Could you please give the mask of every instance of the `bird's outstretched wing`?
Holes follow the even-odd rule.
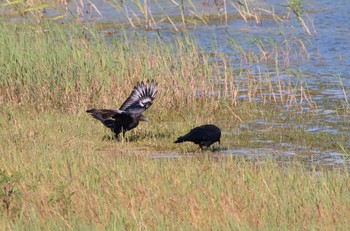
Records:
[[[152,101],[155,99],[157,92],[157,84],[153,81],[147,81],[145,82],[137,83],[130,95],[122,105],[119,110],[130,112],[128,113],[136,114],[140,114],[143,112],[152,105]]]

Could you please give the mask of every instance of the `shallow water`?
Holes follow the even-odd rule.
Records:
[[[343,155],[343,154],[331,151],[314,150],[306,149],[303,147],[299,147],[291,146],[289,150],[280,149],[267,147],[263,148],[245,148],[226,150],[211,151],[209,150],[198,152],[189,153],[185,155],[173,152],[169,152],[153,154],[151,159],[172,159],[195,158],[205,155],[205,152],[209,153],[212,158],[226,158],[230,157],[237,158],[242,157],[263,163],[266,158],[270,158],[274,159],[280,163],[288,163],[295,160],[299,161],[306,168],[312,169],[314,165],[320,165],[326,168],[336,168],[340,170],[350,170],[350,158]]]
[[[252,20],[245,23],[233,7],[227,7],[228,19],[227,24],[219,19],[213,19],[204,23],[188,24],[187,29],[197,40],[202,48],[211,51],[213,44],[218,44],[218,49],[233,56],[239,55],[228,39],[237,40],[245,48],[254,49],[254,43],[251,38],[259,38],[265,41],[283,41],[286,36],[294,36],[307,41],[307,48],[310,58],[302,58],[299,54],[289,55],[291,67],[301,71],[303,79],[307,81],[308,87],[315,90],[314,101],[335,98],[345,98],[339,84],[339,75],[347,90],[350,86],[350,38],[349,16],[350,7],[347,0],[334,1],[328,0],[309,0],[304,2],[303,8],[313,23],[315,31],[310,23],[307,23],[313,35],[308,36],[293,15],[282,23],[276,23],[270,14],[261,11],[262,22],[258,23]],[[119,25],[130,27],[127,16],[133,19],[134,25],[138,26],[138,18],[143,23],[144,17],[136,5],[124,0],[123,4],[116,2],[113,7],[108,1],[96,0],[93,5],[100,11],[101,15],[88,3],[80,6],[84,14],[79,17],[87,24],[96,24],[105,25],[106,33],[118,35]],[[181,16],[179,7],[170,1],[149,1],[149,8],[152,16],[159,22],[151,27],[158,30],[144,31],[144,36],[157,36],[161,34],[162,38],[171,40],[175,33],[174,26],[181,27]],[[196,0],[191,6],[185,0],[185,15],[193,15],[190,10],[207,15],[218,15],[223,13],[223,4],[216,5],[210,0],[206,1]],[[280,16],[286,12],[285,1],[268,0],[258,5],[265,9],[273,7],[275,14]],[[46,13],[50,16],[63,14],[61,12],[48,9]],[[76,5],[72,1],[68,6],[73,14],[76,12]],[[166,16],[174,16],[173,26],[166,20]],[[269,67],[262,67],[267,71]]]

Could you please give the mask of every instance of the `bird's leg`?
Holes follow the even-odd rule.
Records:
[[[109,135],[104,135],[102,138],[103,142],[105,140],[110,140],[108,141],[114,140],[114,137]]]
[[[218,143],[218,147],[215,149],[213,150],[217,151],[220,151],[221,149],[221,143],[219,139]]]
[[[212,151],[214,152],[219,151],[221,151],[221,145],[219,141],[219,145],[217,147],[213,147]]]
[[[123,130],[122,134],[123,132],[123,140],[127,141],[126,140],[126,136],[125,135],[126,131]]]
[[[210,146],[208,146],[204,144],[205,145],[200,145],[201,151],[205,151],[210,150]]]
[[[201,145],[200,143],[199,147],[200,146],[201,151],[203,151],[205,149],[205,145]]]
[[[120,134],[115,134],[114,136],[117,141],[120,142],[121,140]]]

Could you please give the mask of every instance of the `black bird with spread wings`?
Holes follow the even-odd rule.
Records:
[[[182,136],[178,137],[176,141],[173,143],[180,143],[188,141],[188,142],[192,142],[199,145],[202,150],[204,146],[205,147],[209,148],[213,143],[218,142],[219,142],[220,145],[221,130],[215,125],[210,124],[206,124],[198,127],[196,127],[190,130],[190,132]]]
[[[100,121],[107,127],[111,129],[115,134],[118,139],[120,133],[122,132],[124,137],[126,132],[133,129],[139,125],[139,121],[148,121],[146,117],[142,113],[152,105],[152,103],[156,96],[157,92],[157,84],[153,81],[148,81],[144,82],[138,82],[134,88],[130,95],[118,110],[110,109],[90,109],[86,111],[94,118]]]

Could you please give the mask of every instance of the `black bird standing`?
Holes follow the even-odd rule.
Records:
[[[221,131],[216,125],[208,124],[207,125],[203,125],[198,127],[193,128],[190,132],[183,136],[178,137],[176,141],[173,143],[179,143],[188,141],[199,145],[202,150],[204,146],[205,147],[209,148],[213,143],[218,142],[220,143]]]
[[[110,109],[90,109],[85,112],[90,113],[92,117],[100,121],[107,127],[111,129],[115,134],[118,139],[119,135],[122,131],[124,138],[126,132],[137,127],[140,121],[147,121],[147,119],[142,113],[152,105],[152,103],[156,96],[157,92],[157,84],[153,81],[148,81],[139,83],[137,83],[130,95],[118,110]]]

